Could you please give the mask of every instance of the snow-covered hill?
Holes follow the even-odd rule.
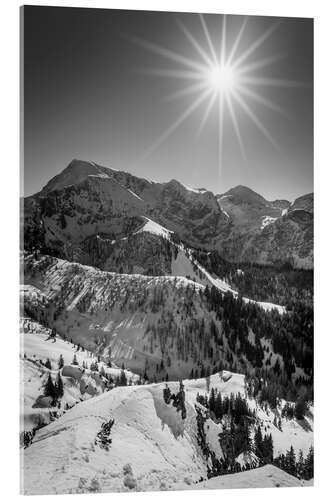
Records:
[[[22,399],[22,431],[29,431],[39,426],[47,424],[53,419],[61,415],[67,407],[71,407],[81,401],[98,395],[104,392],[108,385],[107,380],[99,374],[103,371],[114,379],[120,376],[122,370],[115,365],[111,367],[101,361],[91,352],[78,347],[58,337],[54,338],[50,337],[51,330],[28,318],[22,318],[20,339],[21,349],[20,363],[21,367],[21,378],[23,390]],[[56,407],[51,407],[49,398],[43,396],[44,385],[50,373],[54,380],[60,372],[64,386],[64,395],[60,398],[59,403]],[[139,376],[125,369],[127,381],[134,384],[138,382]],[[96,363],[100,372],[94,372],[90,370],[91,363]],[[63,367],[59,368],[59,360],[62,356]],[[45,366],[47,360],[51,363],[51,368]],[[77,365],[72,364],[75,355]]]
[[[272,465],[266,465],[255,469],[233,474],[215,477],[198,483],[196,485],[196,489],[231,489],[252,488],[295,487],[307,486],[306,481],[302,481],[291,475]],[[184,489],[189,489],[192,487],[188,486]]]
[[[298,481],[272,468],[261,469],[241,476],[219,477],[207,483],[197,483],[207,477],[207,468],[211,463],[211,458],[203,453],[198,440],[197,404],[196,399],[197,394],[208,394],[212,387],[217,388],[224,397],[234,393],[245,393],[244,376],[224,372],[204,379],[184,380],[186,418],[172,405],[168,405],[163,398],[164,383],[136,386],[119,387],[94,398],[81,402],[55,421],[37,432],[31,445],[23,451],[24,471],[22,490],[27,494],[68,493],[102,491],[157,490],[210,487],[271,486],[281,481],[280,486],[295,486]],[[285,450],[293,444],[297,452],[300,447],[305,453],[312,442],[312,431],[306,431],[295,421],[293,434],[283,420],[282,430],[273,434],[274,451]],[[204,426],[208,448],[217,458],[222,457],[224,452],[219,443],[219,435],[223,427],[207,416]],[[273,431],[272,412],[265,413],[257,407],[254,400],[249,401],[258,411],[257,421],[261,424],[263,433]],[[170,391],[176,394],[179,385],[176,381],[169,384]],[[104,428],[104,440],[101,440],[101,432]],[[110,424],[106,431],[102,424]]]
[[[242,344],[238,343],[233,347],[224,329],[219,329],[216,313],[205,297],[203,283],[212,280],[218,290],[230,291],[230,287],[221,280],[215,280],[180,249],[172,266],[185,266],[192,267],[194,275],[188,278],[180,276],[145,276],[138,274],[116,274],[46,256],[26,256],[24,260],[25,284],[23,288],[25,314],[51,328],[55,328],[63,338],[70,340],[102,356],[105,360],[109,357],[120,366],[123,362],[127,368],[142,375],[146,372],[150,379],[163,380],[167,373],[170,378],[189,377],[191,370],[202,370],[202,366],[211,373],[230,365],[230,359],[237,370],[251,369],[251,363],[242,349],[253,342],[250,330]],[[272,344],[265,337],[265,331],[259,330],[262,356],[270,354],[274,354]],[[259,304],[261,309],[276,309],[272,304]]]

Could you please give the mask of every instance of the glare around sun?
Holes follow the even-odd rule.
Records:
[[[236,85],[236,74],[234,70],[231,66],[223,65],[216,65],[208,70],[206,77],[209,85],[216,91],[222,93],[228,93],[235,89]]]

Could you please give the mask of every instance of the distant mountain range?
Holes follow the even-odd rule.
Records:
[[[115,264],[128,263],[128,256],[121,258],[127,251],[124,239],[143,238],[141,230],[148,220],[160,225],[187,246],[217,252],[225,259],[234,262],[246,262],[264,264],[290,264],[296,268],[313,268],[313,192],[297,199],[292,203],[286,200],[269,201],[247,187],[238,186],[222,194],[216,195],[207,190],[190,188],[175,180],[164,183],[155,182],[124,172],[104,167],[92,162],[73,160],[62,172],[49,181],[41,191],[24,199],[24,247],[29,250],[36,248],[58,257],[119,272]],[[143,241],[134,253],[139,261],[145,260],[140,248],[151,244]]]

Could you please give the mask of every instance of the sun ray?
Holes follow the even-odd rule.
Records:
[[[232,61],[235,54],[238,48],[240,42],[247,23],[248,18],[246,17],[243,22],[241,27],[238,33],[232,48],[230,52],[227,60],[227,64],[230,65],[232,64]]]
[[[249,48],[242,53],[242,54],[233,64],[234,67],[239,67],[256,49],[262,45],[265,40],[271,36],[273,32],[277,29],[280,24],[280,20],[270,26]]]
[[[262,59],[249,64],[242,67],[237,70],[239,75],[250,72],[256,69],[262,68],[274,63],[284,58],[286,56],[282,54],[279,54],[265,58]]]
[[[196,80],[202,80],[203,78],[202,73],[184,70],[167,69],[159,68],[143,68],[138,70],[137,68],[136,73],[159,77],[167,77],[187,80],[191,79]]]
[[[222,173],[223,149],[223,143],[224,121],[224,92],[220,90],[219,95],[219,129],[218,152],[219,178],[219,181],[221,181]],[[226,15],[223,15],[222,20],[221,48],[220,51],[220,66],[219,70],[222,76],[224,71],[220,71],[225,67],[226,38]]]
[[[233,96],[238,102],[246,113],[256,125],[257,127],[262,133],[277,150],[281,150],[278,144],[272,136],[268,131],[254,112],[250,107],[237,92],[234,92]]]
[[[207,90],[207,83],[203,82],[188,86],[165,97],[163,101],[169,102],[191,94],[197,92],[206,88]]]
[[[243,159],[246,164],[247,162],[247,158],[245,152],[245,150],[237,118],[232,101],[229,95],[227,93],[226,97],[229,113],[231,117],[233,125],[238,141]]]
[[[170,135],[190,116],[200,105],[207,97],[211,92],[210,88],[202,94],[178,117],[176,121],[163,132],[159,137],[146,151],[141,160],[142,161],[151,155]]]
[[[202,57],[206,64],[210,65],[213,63],[201,46],[189,31],[180,20],[176,20],[179,26],[187,38],[193,46]]]
[[[272,101],[266,98],[250,89],[243,86],[239,86],[237,90],[243,95],[249,96],[258,102],[259,102],[268,108],[281,114],[285,116],[287,116],[286,110],[276,104]]]
[[[203,14],[199,14],[199,17],[205,34],[208,44],[209,47],[215,64],[218,64],[218,61],[216,53],[210,36]]]
[[[128,40],[158,55],[160,55],[175,62],[180,63],[194,70],[201,71],[205,71],[206,67],[202,64],[198,63],[197,62],[178,53],[164,47],[145,40],[139,38],[134,36],[130,36],[132,37],[127,37]]]
[[[224,121],[224,94],[220,92],[219,99],[219,131],[218,152],[218,165],[219,183],[221,180],[222,176],[222,172],[223,150],[223,143]]]
[[[217,91],[216,91],[212,93],[211,97],[207,106],[204,114],[197,132],[197,136],[198,138],[201,134],[204,128],[208,118],[211,112],[213,106],[215,102],[217,95]]]
[[[271,86],[280,87],[292,88],[299,87],[309,87],[309,84],[303,82],[284,79],[275,78],[261,77],[253,77],[247,76],[249,77],[242,77],[241,81],[243,83],[255,85]]]
[[[220,64],[222,68],[225,64],[225,60],[226,42],[226,15],[223,15],[222,18],[222,28],[221,41],[220,60]]]

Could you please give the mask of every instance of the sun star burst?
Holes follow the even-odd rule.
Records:
[[[198,55],[198,59],[192,59],[166,48],[132,36],[131,40],[146,49],[176,64],[175,68],[154,68],[141,70],[143,73],[158,77],[178,79],[188,83],[178,91],[167,96],[165,101],[171,101],[190,96],[194,96],[192,102],[154,142],[147,150],[142,159],[146,158],[160,146],[186,120],[201,106],[205,105],[197,136],[201,134],[215,106],[218,110],[218,173],[221,180],[223,153],[223,143],[224,129],[226,118],[230,119],[244,161],[247,161],[237,110],[240,109],[275,148],[280,149],[276,140],[271,134],[254,111],[252,103],[259,104],[279,113],[285,113],[282,108],[254,89],[259,86],[273,86],[288,87],[299,85],[299,82],[294,82],[283,79],[256,77],[255,73],[257,69],[271,65],[281,58],[280,54],[271,56],[248,63],[248,59],[272,34],[279,25],[279,21],[273,24],[239,54],[239,47],[249,19],[245,18],[229,50],[227,50],[227,15],[222,16],[221,36],[219,43],[214,43],[203,14],[199,14],[205,45],[194,36],[182,22],[177,21],[181,30]]]

